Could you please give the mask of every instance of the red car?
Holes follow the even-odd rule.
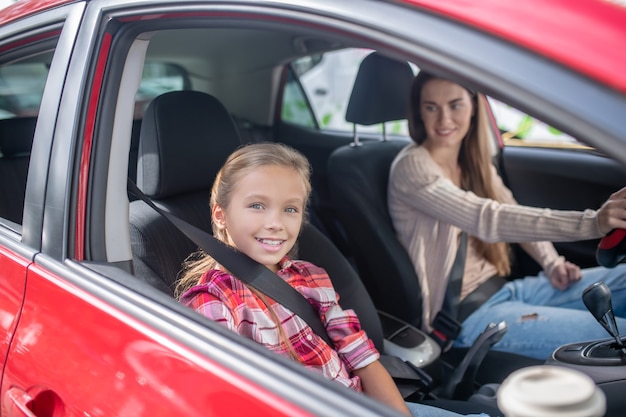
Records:
[[[182,260],[197,247],[127,190],[128,175],[160,206],[210,232],[208,200],[212,179],[227,154],[242,142],[268,140],[286,143],[302,151],[313,164],[311,222],[326,243],[356,266],[364,284],[357,301],[419,327],[420,304],[392,281],[380,290],[374,265],[337,210],[335,184],[340,181],[327,168],[333,153],[356,142],[379,142],[381,128],[362,128],[345,121],[345,110],[360,59],[374,50],[413,69],[426,68],[467,83],[553,132],[566,134],[568,147],[545,141],[540,147],[515,138],[505,143],[494,129],[494,158],[519,202],[544,207],[578,209],[599,206],[626,179],[626,6],[620,1],[599,0],[527,0],[519,3],[497,0],[314,1],[176,0],[20,0],[0,12],[0,309],[1,407],[3,416],[349,416],[396,415],[392,410],[344,389],[224,329],[178,303],[171,293]],[[622,362],[611,376],[596,379],[607,395],[609,415],[624,415],[626,372]],[[597,241],[556,245],[560,252],[583,267],[594,265]],[[409,141],[401,122],[391,121],[389,142],[401,145]],[[380,318],[358,311],[366,328],[381,329]],[[176,100],[163,108],[147,106],[156,98],[175,93]],[[529,259],[520,258],[519,267],[524,273],[538,269]],[[310,257],[323,257],[320,246],[311,248]],[[495,111],[495,126],[505,126]]]

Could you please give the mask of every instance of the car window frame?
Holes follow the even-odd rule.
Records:
[[[37,52],[52,50],[58,51],[63,42],[70,43],[76,32],[83,7],[74,5],[61,7],[44,15],[35,15],[0,26],[0,36],[3,40],[0,46],[0,60],[7,62]],[[52,134],[56,122],[53,111],[42,115],[37,114],[37,125],[33,139],[24,204],[23,225],[7,224],[13,233],[18,233],[21,244],[18,248],[23,249],[25,245],[31,247],[33,253],[41,249],[43,210],[45,194],[42,190],[46,187],[49,158],[48,152],[52,145]],[[64,62],[71,51],[67,50],[55,54],[48,73],[48,77],[42,95],[41,106],[57,108],[62,89],[62,82],[58,81],[64,79]],[[6,225],[6,220],[2,218],[0,222]],[[61,33],[66,29],[65,36]]]

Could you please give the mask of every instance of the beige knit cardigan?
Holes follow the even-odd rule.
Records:
[[[425,331],[432,331],[431,323],[443,304],[448,278],[458,246],[458,235],[461,230],[486,242],[504,241],[522,243],[522,247],[549,273],[554,266],[563,261],[558,255],[551,243],[540,241],[571,241],[601,237],[595,210],[575,211],[553,210],[518,205],[493,168],[494,185],[505,203],[479,197],[473,193],[464,191],[456,186],[446,177],[425,148],[412,143],[398,154],[391,167],[389,182],[388,205],[397,235],[413,261],[422,293],[423,303],[422,323]]]

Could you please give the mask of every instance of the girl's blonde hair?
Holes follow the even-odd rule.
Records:
[[[240,179],[254,170],[266,166],[275,166],[292,168],[302,180],[305,186],[305,204],[308,200],[311,191],[310,178],[310,166],[308,160],[299,152],[292,148],[282,144],[268,142],[251,144],[243,146],[230,155],[218,173],[212,187],[210,201],[211,213],[216,204],[226,210],[230,202],[232,194]],[[200,279],[206,271],[213,269],[217,266],[216,260],[201,250],[193,254],[186,260],[175,288],[175,294],[178,299],[187,290],[197,284]],[[219,240],[228,244],[229,240],[226,229],[219,229],[214,221],[212,227],[214,236]],[[294,247],[289,254],[293,256],[298,248]],[[304,216],[306,218],[306,204]]]
[[[467,191],[471,191],[481,197],[488,198],[498,201],[502,201],[493,185],[491,168],[492,164],[490,130],[486,107],[486,98],[481,94],[464,87],[471,95],[474,112],[467,135],[463,141],[458,158],[458,162],[462,173],[461,188]],[[409,132],[413,141],[420,145],[426,140],[426,130],[421,117],[420,106],[422,89],[427,82],[440,77],[421,71],[415,78],[411,88],[408,112]],[[506,242],[488,243],[473,237],[478,253],[495,266],[500,276],[507,276],[511,273],[510,252],[509,246]]]

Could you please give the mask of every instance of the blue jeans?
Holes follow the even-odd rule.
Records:
[[[463,415],[450,411],[439,408],[433,407],[426,405],[416,403],[406,402],[407,406],[413,417],[459,417],[463,416]],[[472,414],[470,415],[465,415],[468,417],[490,417],[486,414]]]
[[[559,346],[576,342],[604,339],[610,339],[609,335],[586,308],[581,297],[583,290],[597,281],[604,281],[612,293],[612,303],[618,327],[622,331],[626,331],[626,264],[621,264],[612,269],[599,267],[582,270],[582,279],[563,291],[554,288],[545,275],[513,280],[505,285],[462,323],[462,331],[454,345],[460,347],[469,347],[490,322],[506,321],[508,329],[501,341],[495,344],[493,349],[515,353],[539,359],[547,359]]]

